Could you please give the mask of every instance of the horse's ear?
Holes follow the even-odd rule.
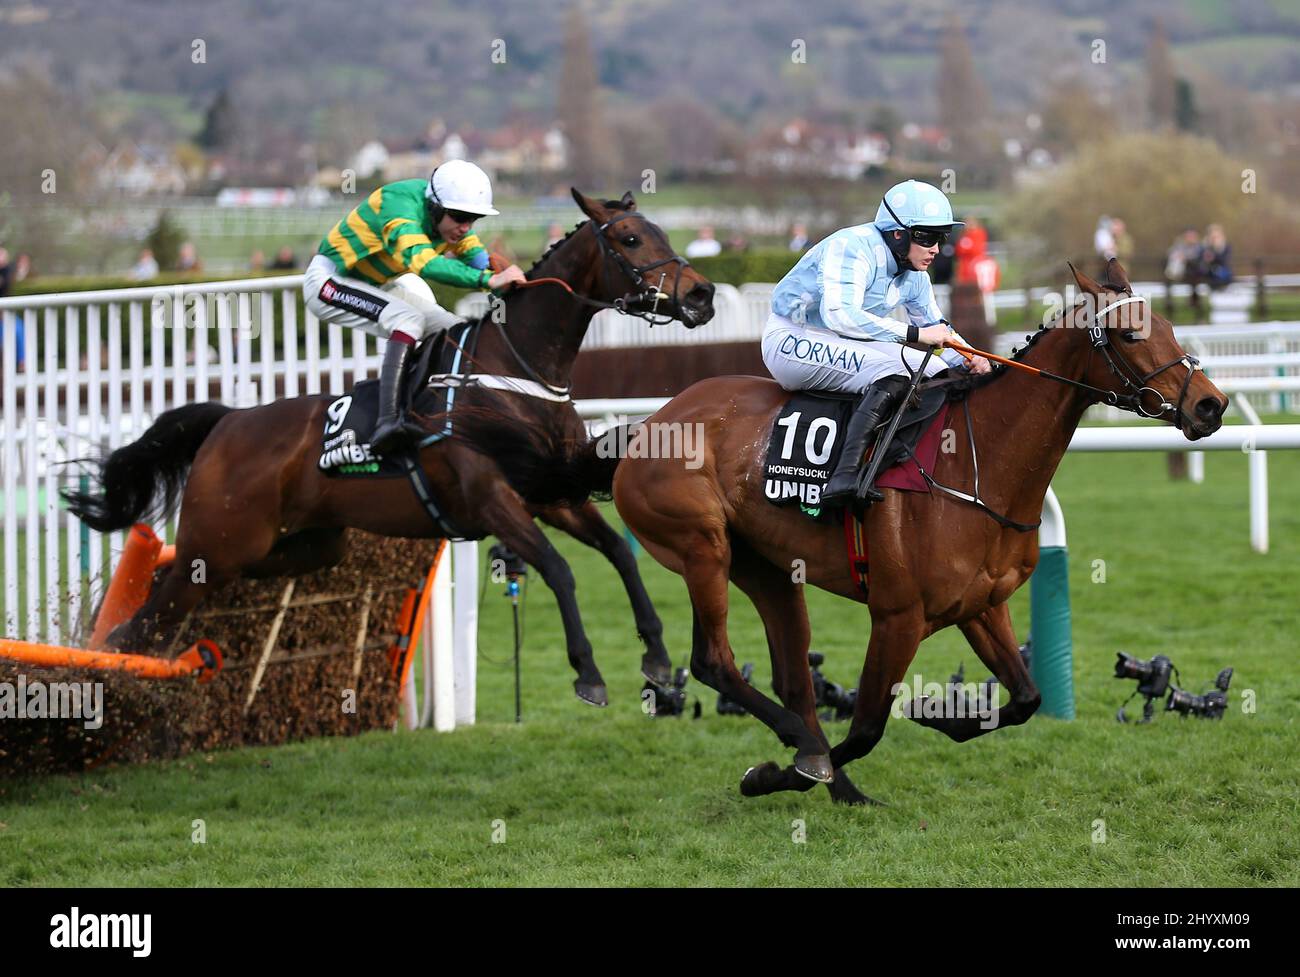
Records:
[[[1109,259],[1106,269],[1105,285],[1115,291],[1119,291],[1131,294],[1132,290],[1126,271],[1115,257]]]
[[[586,215],[599,223],[604,222],[607,211],[599,202],[587,197],[575,188],[571,187],[572,196],[579,207]]]
[[[620,204],[626,211],[631,211],[636,209],[636,201],[631,191],[626,191],[621,199]]]
[[[1075,268],[1072,263],[1067,262],[1078,286],[1081,290],[1089,294],[1098,295],[1102,294],[1105,290],[1102,286],[1084,273]]]

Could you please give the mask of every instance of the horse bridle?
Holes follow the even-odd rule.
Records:
[[[1146,303],[1146,297],[1130,295],[1105,306],[1094,315],[1094,323],[1088,327],[1090,341],[1094,349],[1101,352],[1113,374],[1128,389],[1126,393],[1089,388],[1101,394],[1107,404],[1150,418],[1157,418],[1169,411],[1173,411],[1175,428],[1182,431],[1185,421],[1191,422],[1182,407],[1193,376],[1201,367],[1198,358],[1185,353],[1145,374],[1141,374],[1123,357],[1117,355],[1103,322],[1106,315],[1124,305]],[[1187,368],[1187,375],[1180,389],[1177,403],[1171,403],[1156,389],[1148,385],[1151,380],[1165,371],[1180,364]],[[1148,411],[1142,399],[1147,392],[1154,395],[1161,403],[1152,411]]]
[[[1132,411],[1146,417],[1155,418],[1170,410],[1174,411],[1174,424],[1180,431],[1187,416],[1182,407],[1194,373],[1201,368],[1198,358],[1185,354],[1141,376],[1123,356],[1117,356],[1103,323],[1105,315],[1122,306],[1147,302],[1144,296],[1130,295],[1106,305],[1095,314],[1088,330],[1093,352],[1100,350],[1113,374],[1125,385],[1129,392],[1124,393],[1108,390],[1037,368],[995,357],[1009,366],[1019,366],[1045,378],[1087,390],[1109,405]],[[928,484],[944,493],[975,505],[1003,526],[1021,532],[1031,532],[1041,526],[1041,521],[1032,524],[1020,523],[991,509],[980,496],[978,456],[970,414],[970,398],[964,398],[963,404],[974,472],[973,495],[940,483],[922,467],[911,451],[907,452]],[[1166,370],[1178,364],[1184,365],[1188,372],[1179,393],[1177,404],[1171,404],[1156,390],[1148,385],[1149,381]],[[1162,402],[1154,412],[1147,411],[1142,400],[1145,391],[1155,394]],[[1063,320],[1065,312],[1061,311],[1056,317]],[[977,353],[972,349],[966,349],[963,353]]]
[[[670,323],[677,316],[657,313],[658,303],[664,299],[670,299],[675,313],[682,312],[677,294],[683,269],[691,266],[685,258],[674,253],[664,258],[646,265],[637,266],[632,264],[625,255],[613,248],[605,232],[616,223],[631,218],[646,219],[641,213],[633,211],[613,217],[594,229],[595,237],[603,259],[607,261],[612,258],[638,291],[625,293],[623,297],[614,301],[610,306],[625,314],[644,318],[650,325]],[[645,277],[647,273],[668,264],[675,264],[676,268],[672,291],[666,293],[663,288],[668,272],[661,273],[657,284],[649,284]],[[638,310],[634,307],[638,302],[650,301],[650,308]]]
[[[656,310],[661,299],[672,299],[672,308],[679,315],[682,311],[680,302],[676,297],[682,271],[690,262],[674,253],[668,257],[644,266],[635,266],[621,253],[613,249],[605,235],[605,231],[614,224],[624,219],[635,217],[645,221],[644,215],[634,211],[624,213],[605,222],[593,230],[602,258],[602,274],[607,265],[607,261],[611,256],[639,292],[627,292],[621,298],[608,302],[580,294],[567,282],[562,279],[550,277],[528,280],[513,287],[525,288],[548,284],[559,285],[581,304],[603,309],[616,309],[624,314],[644,318],[651,326],[672,322],[676,316],[660,314]],[[571,388],[557,386],[548,382],[539,375],[517,350],[506,331],[502,317],[492,315],[505,346],[527,376],[554,394],[567,396]],[[661,289],[667,273],[661,274],[659,285],[648,285],[644,274],[670,262],[678,265],[672,295],[666,294]],[[649,310],[638,310],[632,307],[636,302],[651,301]],[[502,299],[492,298],[489,305],[495,306]]]

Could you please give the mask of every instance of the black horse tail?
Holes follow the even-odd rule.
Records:
[[[608,499],[617,458],[606,459],[607,436],[589,440],[581,430],[560,431],[543,424],[534,424],[487,409],[457,407],[454,438],[493,460],[501,469],[507,481],[527,503],[545,506],[559,505],[579,506],[592,497]]]
[[[569,462],[570,476],[582,484],[591,495],[606,501],[612,497],[612,485],[615,472],[621,459],[617,446],[627,443],[626,433],[619,427],[614,427],[599,436],[584,443],[571,455]]]
[[[169,516],[174,509],[189,468],[202,443],[221,419],[234,409],[216,401],[182,406],[163,413],[139,439],[112,452],[97,464],[100,493],[82,493],[64,489],[63,495],[71,511],[94,530],[105,532],[127,528],[138,522]]]

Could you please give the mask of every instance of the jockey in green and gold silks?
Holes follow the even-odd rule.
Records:
[[[413,346],[426,334],[448,328],[461,320],[438,305],[428,282],[437,282],[457,287],[497,289],[524,280],[523,271],[514,265],[493,273],[486,249],[470,228],[479,217],[496,215],[489,178],[478,166],[463,160],[450,160],[436,168],[428,181],[416,179],[399,181],[379,187],[328,232],[307,269],[303,288],[307,308],[321,320],[361,329],[388,340],[380,378],[378,423],[370,444],[379,455],[410,446],[420,432],[404,423],[399,411],[401,374]]]

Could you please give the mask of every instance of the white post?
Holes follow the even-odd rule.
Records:
[[[59,415],[57,380],[59,343],[58,338],[58,308],[46,308],[45,313],[44,438],[40,453],[45,466],[44,535],[44,562],[46,578],[45,599],[45,639],[53,644],[62,644],[61,615],[60,610],[64,596],[61,592],[60,565],[60,525],[58,505],[58,489],[59,467],[56,456]],[[35,588],[35,580],[29,580],[28,585]],[[30,505],[36,504],[37,499],[28,499]]]
[[[1256,448],[1253,439],[1248,439],[1242,448],[1249,456],[1250,531],[1251,545],[1256,552],[1267,553],[1269,546],[1268,505],[1267,452]],[[1245,394],[1237,393],[1233,398],[1249,424],[1257,426],[1262,422]]]
[[[420,718],[417,704],[413,668],[412,668],[402,689],[402,705],[405,724],[408,729],[414,729],[418,728]]]
[[[1204,482],[1204,452],[1196,451],[1190,451],[1188,454],[1188,472],[1190,481],[1195,484],[1200,484]]]
[[[1251,543],[1254,550],[1260,553],[1267,553],[1269,548],[1267,451],[1255,450],[1250,453],[1249,468],[1251,507]]]
[[[1039,542],[1041,547],[1066,547],[1066,527],[1062,509],[1050,484],[1045,495],[1041,516],[1041,524],[1039,528]]]
[[[455,677],[455,720],[457,725],[473,725],[476,718],[476,681],[478,602],[478,543],[472,540],[452,543],[453,569],[454,622],[452,639]]]
[[[452,648],[452,572],[450,546],[443,553],[434,578],[432,599],[422,639],[432,651],[432,670],[426,673],[426,681],[432,681],[433,706],[433,726],[438,731],[452,731],[456,726],[455,705],[455,675]]]
[[[18,562],[18,472],[19,462],[18,435],[20,428],[17,411],[17,314],[7,308],[0,315],[3,331],[0,359],[0,386],[3,408],[0,412],[0,449],[3,453],[3,565],[5,584],[3,633],[8,637],[17,637],[22,633],[19,624],[20,576]]]

